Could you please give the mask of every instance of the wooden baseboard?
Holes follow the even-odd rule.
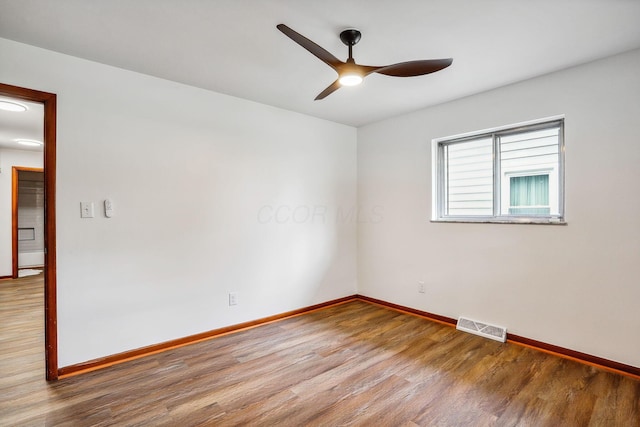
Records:
[[[630,376],[636,379],[640,379],[640,367],[636,367],[585,353],[535,340],[510,333],[507,333],[507,340],[510,342],[569,359],[617,373]]]
[[[358,300],[377,305],[400,312],[417,316],[449,326],[456,327],[456,319],[408,307],[361,295],[354,295],[256,320],[217,329],[149,346],[73,365],[63,367],[58,370],[58,377],[63,378],[88,372],[180,347],[236,332],[284,319],[302,315],[336,305]],[[640,368],[539,341],[513,334],[507,333],[507,341],[561,357],[573,360],[620,374],[640,379]]]
[[[611,360],[584,353],[509,333],[507,333],[507,341],[516,344],[524,346],[578,362],[635,378],[640,380],[640,367],[636,367]],[[443,324],[455,327],[457,320],[452,318],[431,313],[395,304],[361,295],[357,295],[357,299],[389,308],[398,311],[419,316]]]
[[[203,341],[224,335],[248,329],[287,318],[298,316],[329,307],[352,301],[357,299],[357,295],[353,295],[287,312],[255,320],[213,330],[177,339],[132,350],[64,367],[58,369],[58,378],[61,379],[80,374],[108,367],[117,364],[151,355],[172,349]]]
[[[416,315],[420,317],[426,318],[433,321],[450,326],[455,326],[457,321],[455,319],[419,310],[399,305],[369,297],[361,295],[357,295],[357,299],[378,305],[395,310],[401,312]]]

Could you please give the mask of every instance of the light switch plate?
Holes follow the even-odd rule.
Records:
[[[94,203],[92,202],[81,202],[81,218],[92,218],[95,216],[94,213]]]

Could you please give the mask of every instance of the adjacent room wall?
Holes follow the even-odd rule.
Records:
[[[37,267],[44,266],[44,176],[43,172],[28,171],[19,171],[18,188],[18,268]]]
[[[0,151],[0,235],[0,276],[12,276],[12,167],[17,166],[39,168],[43,168],[43,153],[37,151],[21,150],[2,148]]]
[[[338,124],[0,39],[0,82],[56,93],[58,98],[57,181],[57,223],[59,363],[61,367],[229,325],[265,317],[356,293],[356,220],[338,214],[353,209],[356,201],[356,129]],[[96,218],[80,219],[81,201],[94,202]],[[113,202],[114,217],[105,218],[102,202],[108,198]],[[238,292],[238,306],[228,306],[228,292]]]
[[[640,284],[640,165],[640,49],[631,52],[366,126],[358,130],[358,198],[361,206],[382,212],[381,218],[359,223],[359,293],[425,311],[456,318],[461,315],[508,327],[511,333],[640,367],[639,314]],[[561,114],[565,114],[566,170],[566,226],[431,223],[431,139]],[[418,293],[417,282],[426,281],[426,294]]]

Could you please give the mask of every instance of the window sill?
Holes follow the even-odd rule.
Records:
[[[431,219],[430,222],[435,223],[472,223],[495,224],[518,224],[525,225],[523,224],[536,225],[568,225],[564,218],[499,218],[487,217],[485,218],[447,218]]]

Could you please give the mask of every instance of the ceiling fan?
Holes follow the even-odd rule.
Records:
[[[348,46],[348,58],[346,62],[341,61],[326,50],[284,24],[280,24],[276,27],[283,33],[335,70],[338,74],[338,79],[330,85],[317,96],[315,100],[322,100],[342,86],[353,86],[361,83],[366,76],[372,73],[377,73],[390,76],[401,77],[409,77],[429,74],[443,69],[452,64],[452,58],[408,61],[385,66],[369,66],[356,64],[352,54],[352,48],[361,38],[361,32],[356,29],[346,29],[340,33],[340,38],[343,43]]]

